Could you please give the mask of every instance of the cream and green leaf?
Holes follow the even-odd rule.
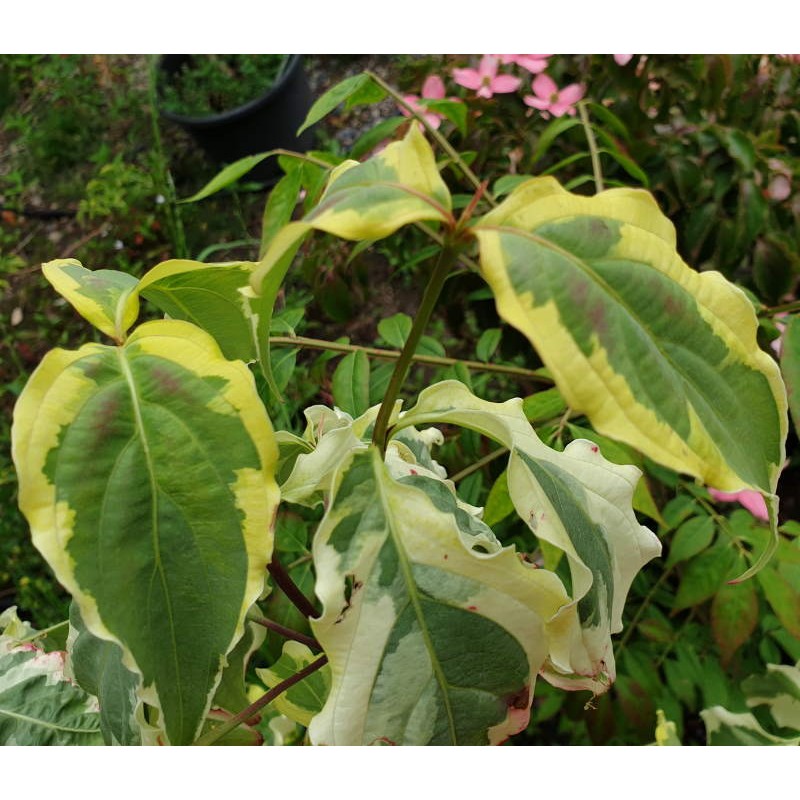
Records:
[[[141,733],[136,720],[137,708],[140,702],[138,695],[139,676],[125,667],[122,660],[124,651],[116,643],[98,638],[89,632],[83,622],[77,604],[73,602],[70,608],[70,635],[67,643],[69,672],[80,687],[98,699],[100,724],[104,744],[128,746],[141,744]]]
[[[786,665],[768,664],[766,674],[750,676],[742,685],[750,711],[735,713],[720,706],[713,707],[700,712],[706,727],[708,744],[725,746],[736,745],[800,745],[800,663],[793,666]]]
[[[97,700],[71,681],[65,671],[65,653],[59,651],[45,652],[34,642],[20,641],[20,634],[26,632],[27,624],[19,621],[13,607],[0,615],[0,733],[0,746],[83,745],[103,745]]]
[[[390,476],[375,446],[355,453],[338,474],[329,507],[315,537],[316,593],[324,605],[321,617],[312,621],[312,628],[330,661],[332,687],[323,711],[310,722],[309,733],[313,744],[496,744],[527,726],[536,675],[547,657],[549,640],[544,623],[571,602],[557,576],[522,563],[512,548],[502,548],[485,525],[476,533],[463,516],[458,517],[456,499],[441,480],[420,475],[399,481]]]
[[[494,404],[476,397],[459,381],[445,381],[422,391],[416,406],[401,415],[393,434],[406,427],[446,423],[470,428],[509,448],[507,480],[509,494],[517,513],[539,539],[561,549],[568,558],[572,582],[571,595],[579,616],[582,633],[579,642],[555,635],[545,676],[551,683],[568,688],[588,688],[600,694],[616,676],[610,635],[622,630],[622,611],[629,587],[640,568],[660,553],[661,547],[653,532],[638,523],[632,509],[632,497],[641,473],[636,467],[614,464],[604,458],[596,444],[585,440],[575,440],[562,452],[553,450],[540,441],[524,414],[520,398]],[[548,624],[554,633],[566,618],[566,610]]]
[[[87,270],[76,259],[59,259],[43,264],[43,274],[51,284],[87,321],[118,343],[124,341],[127,332],[139,314],[139,302],[136,290],[138,281],[134,276],[114,270]]]
[[[777,502],[774,492],[785,454],[788,403],[776,362],[756,345],[756,316],[746,296],[716,272],[697,273],[678,256],[674,228],[647,191],[615,188],[589,198],[571,194],[551,178],[535,178],[518,186],[501,205],[482,218],[472,229],[479,241],[481,269],[494,294],[500,315],[532,341],[573,410],[585,412],[598,432],[629,444],[664,465],[700,478],[709,485],[728,492],[748,488],[760,490],[771,504],[774,525]],[[767,551],[754,567],[760,566],[769,555]]]
[[[213,336],[226,358],[253,361],[257,356],[257,348],[245,298],[241,290],[248,285],[256,262],[206,263],[180,259],[164,261],[149,271],[139,282],[137,292],[172,318],[192,322]]]
[[[258,357],[272,390],[279,395],[271,375],[268,334],[275,301],[286,274],[296,253],[306,237],[313,230],[320,230],[348,240],[360,241],[382,239],[409,223],[425,221],[452,223],[452,203],[449,191],[437,169],[433,151],[416,125],[411,125],[405,137],[386,146],[381,152],[364,162],[346,161],[332,171],[326,188],[318,204],[300,221],[289,223],[276,234],[251,276],[250,312],[255,322],[260,351]]]
[[[245,613],[263,590],[265,568],[272,551],[272,523],[279,495],[272,475],[278,454],[271,426],[258,397],[252,375],[243,363],[226,361],[212,338],[188,322],[173,320],[144,323],[119,348],[90,343],[75,351],[55,349],[46,356],[29,381],[15,408],[11,447],[19,478],[19,503],[31,526],[33,541],[76,602],[89,633],[122,646],[124,666],[141,675],[140,699],[159,709],[167,741],[176,745],[191,742],[202,724],[229,653],[243,634]]]
[[[274,699],[273,704],[276,710],[291,720],[307,727],[311,721],[322,709],[329,694],[331,679],[329,666],[325,665],[291,687]],[[309,647],[296,641],[286,641],[280,657],[271,667],[255,669],[260,680],[271,690],[316,660],[319,656],[313,653]]]

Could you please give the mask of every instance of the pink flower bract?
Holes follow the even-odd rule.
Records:
[[[552,78],[543,73],[536,76],[532,83],[533,96],[529,95],[522,98],[527,105],[554,116],[559,117],[565,114],[576,115],[575,104],[585,95],[585,87],[579,84],[570,84],[560,91]]]
[[[514,63],[534,74],[537,74],[544,71],[548,64],[547,60],[553,54],[515,54],[513,55],[498,55],[494,56],[504,64]]]
[[[614,54],[613,57],[616,63],[620,66],[624,66],[628,64],[634,56],[631,54]]]
[[[437,75],[430,75],[426,79],[423,85],[421,98],[416,95],[405,95],[403,98],[414,110],[422,115],[431,127],[437,130],[443,118],[442,115],[432,111],[427,111],[419,102],[420,99],[444,99],[445,95],[445,88],[443,80]],[[407,109],[401,107],[401,111],[404,116],[411,116]]]
[[[724,492],[709,487],[709,493],[714,500],[725,502],[738,502],[752,514],[756,518],[767,521],[769,517],[765,501],[761,493],[753,490],[742,490],[734,493]]]
[[[455,68],[452,73],[456,83],[466,88],[476,91],[478,96],[489,99],[496,93],[507,93],[514,92],[521,84],[520,78],[507,74],[497,74],[499,59],[490,55],[483,55],[477,70],[469,68]]]

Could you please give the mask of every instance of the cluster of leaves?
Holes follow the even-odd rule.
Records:
[[[508,325],[495,317],[488,326],[476,322],[479,303],[487,296],[466,283],[463,293],[453,292],[453,297],[464,300],[472,329],[477,334],[467,348],[474,364],[465,363],[464,342],[458,343],[460,359],[450,360],[442,342],[446,337],[424,337],[416,351],[416,380],[424,382],[449,378],[469,387],[480,397],[508,396],[508,380],[527,387],[551,379],[554,371],[560,387],[570,386],[569,402],[558,389],[537,392],[526,399],[521,409],[542,440],[554,446],[556,452],[569,445],[564,455],[577,454],[585,442],[594,443],[610,463],[636,465],[646,474],[637,484],[631,500],[636,511],[658,525],[659,538],[667,545],[665,559],[639,574],[631,586],[630,603],[622,621],[627,629],[617,651],[617,681],[611,692],[599,698],[592,713],[582,709],[586,699],[544,686],[534,701],[532,725],[519,742],[610,743],[652,740],[657,718],[671,723],[674,737],[694,742],[705,738],[699,715],[705,720],[712,744],[729,742],[719,736],[720,726],[734,726],[745,731],[738,740],[751,742],[769,740],[770,736],[791,742],[792,721],[778,711],[771,723],[761,715],[744,720],[749,705],[763,705],[763,697],[797,694],[790,673],[788,687],[753,690],[752,678],[740,688],[740,678],[762,673],[768,665],[793,663],[799,659],[800,562],[796,524],[786,523],[776,532],[776,519],[771,519],[772,532],[742,509],[723,517],[706,490],[680,479],[677,474],[642,455],[639,449],[649,453],[652,446],[638,438],[631,447],[596,431],[595,411],[583,417],[575,408],[585,408],[586,399],[576,395],[570,371],[542,370],[518,358],[521,347]],[[311,346],[295,335],[304,331],[303,298],[289,293],[284,309],[273,314],[269,306],[259,308],[262,335],[277,341],[269,353],[251,351],[250,331],[241,330],[230,339],[230,319],[224,333],[200,305],[193,305],[188,317],[179,307],[186,295],[180,294],[205,276],[219,289],[224,274],[236,275],[230,264],[207,268],[172,262],[164,265],[139,284],[138,291],[169,314],[199,323],[232,349],[225,355],[259,360],[265,376],[260,389],[273,419],[288,433],[280,436],[281,454],[276,477],[286,499],[293,503],[279,512],[274,544],[295,583],[310,595],[316,580],[320,599],[326,600],[323,618],[309,627],[306,615],[296,609],[280,591],[262,599],[260,613],[304,635],[315,634],[332,658],[333,677],[326,667],[288,690],[264,721],[229,733],[253,742],[261,737],[272,743],[300,741],[304,728],[317,716],[315,741],[349,739],[330,724],[331,712],[319,715],[331,690],[335,699],[345,691],[346,681],[334,656],[341,658],[341,641],[354,616],[346,613],[353,604],[362,602],[364,592],[354,577],[331,594],[325,594],[326,581],[341,578],[337,571],[324,573],[325,554],[335,552],[361,566],[361,544],[355,539],[345,557],[343,523],[357,514],[366,517],[366,509],[352,505],[356,502],[333,481],[334,467],[324,460],[327,441],[348,440],[357,454],[349,468],[360,486],[385,480],[358,453],[357,443],[375,417],[368,412],[384,396],[393,368],[391,362],[407,341],[413,325],[412,317],[399,313],[378,320],[377,333],[384,348],[354,347],[346,339],[312,362],[306,359],[299,390],[290,380],[296,371],[299,347]],[[483,426],[455,433],[449,425],[464,423],[456,409],[465,405],[474,416],[479,410],[459,396],[466,390],[451,385],[446,404],[420,399],[417,410],[411,412],[408,424],[430,423],[431,409],[437,409],[436,422],[448,424],[436,458],[448,464],[457,486],[457,503],[485,506],[484,522],[491,526],[498,544],[515,545],[546,572],[556,575],[568,586],[577,579],[573,559],[552,544],[546,533],[517,514],[510,487],[513,458],[503,470],[501,457],[512,444]],[[286,175],[268,198],[262,246],[265,258],[255,273],[265,280],[259,288],[275,297],[292,255],[299,251],[312,284],[319,263],[325,263],[334,279],[348,285],[341,271],[358,260],[369,241],[356,245],[355,254],[344,254],[340,265],[320,259],[319,252],[337,253],[328,234],[302,242],[310,226],[327,230],[324,213],[315,212],[321,196],[332,198],[330,168],[341,163],[341,157],[315,152],[304,159],[281,157]],[[257,677],[267,688],[274,688],[286,677],[314,663],[314,652],[300,643],[288,643],[281,651],[271,636],[253,660],[268,666],[258,670]],[[499,264],[490,269],[483,265],[484,276],[494,286],[503,315],[532,339],[543,356],[549,345],[523,319],[535,310],[526,308],[523,314],[509,309],[516,298],[502,293],[500,278],[512,268]],[[372,81],[358,78],[328,95],[312,115],[321,115],[341,101],[351,104],[374,101],[383,93]],[[637,168],[648,182],[647,174],[627,155],[628,149],[620,144],[617,110],[604,114],[601,106],[587,106],[596,115],[592,128],[601,141],[608,125],[613,132],[617,156],[610,161],[629,173]],[[445,100],[436,107],[454,125],[451,134],[479,137],[492,125],[483,107],[481,122],[454,108],[460,104]],[[398,445],[397,451],[414,470],[405,476],[410,483],[423,466],[434,471],[428,442],[423,449],[413,436],[401,442],[415,454],[413,459]],[[344,414],[312,409],[300,422],[295,412],[312,396],[315,381],[330,391],[330,399]],[[572,128],[579,123],[571,117],[551,125],[547,147],[568,147]],[[457,184],[466,180],[468,163],[475,157],[462,151],[442,165]],[[374,147],[390,130],[396,130],[404,120],[400,117],[361,138],[355,148],[362,154]],[[755,565],[759,554],[776,549],[773,559],[754,579],[733,585],[727,583]],[[206,196],[245,172],[258,158],[235,165],[197,197]],[[789,335],[784,344],[784,374],[791,390],[794,385],[791,375],[800,359]],[[512,193],[507,203],[514,208],[514,189],[525,177],[517,175],[493,185],[496,195]],[[294,224],[293,233],[285,234],[301,191],[304,195],[302,213],[307,221]],[[240,264],[239,273],[224,292],[237,291],[243,277],[246,283],[255,265]],[[314,507],[324,492],[336,488],[326,501],[328,514],[314,536],[320,515]],[[734,485],[731,479],[719,480],[726,470],[718,466],[705,476],[716,485]],[[383,241],[384,250],[398,260],[393,236]],[[482,528],[481,547],[492,553],[495,545]],[[417,272],[437,245],[433,247],[409,266]],[[581,159],[561,160],[553,168],[567,171]],[[236,703],[230,702],[225,708],[243,707],[243,688],[238,686]],[[239,670],[259,646],[249,641]],[[420,500],[407,493],[396,500],[409,507]],[[392,688],[391,670],[379,673],[388,691]],[[498,452],[479,433],[487,434],[503,445]],[[453,207],[465,207],[469,198],[455,194]],[[375,720],[366,723],[366,730],[384,730],[386,719],[376,728]],[[495,219],[519,225],[519,220],[497,213]],[[120,319],[110,335],[125,335]],[[289,388],[290,408],[278,396]],[[493,233],[487,229],[480,244],[488,244]],[[207,733],[220,718],[204,723]],[[385,483],[382,490],[390,494],[395,484]],[[350,165],[332,174],[346,176]],[[783,220],[775,219],[770,223],[780,230]],[[769,674],[780,673],[781,667],[768,667]],[[575,246],[568,236],[557,241]],[[251,670],[248,681],[255,686],[257,682]],[[332,232],[340,233],[335,222],[330,222]],[[331,371],[332,359],[339,357],[335,370]],[[81,274],[72,270],[72,277],[82,281]],[[338,305],[333,303],[328,309],[337,314]],[[499,643],[497,652],[510,654]],[[542,288],[531,283],[534,295]],[[534,148],[547,136],[543,132]],[[525,147],[537,141],[534,135]],[[738,714],[736,721],[725,715]],[[79,631],[80,621],[72,626]],[[547,362],[554,364],[552,353]],[[487,365],[482,374],[480,364]]]

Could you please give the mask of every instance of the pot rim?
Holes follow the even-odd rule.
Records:
[[[200,128],[211,127],[235,121],[248,115],[253,111],[269,103],[296,74],[302,64],[302,55],[293,54],[288,57],[285,68],[277,80],[265,92],[244,104],[218,114],[206,116],[189,116],[169,111],[162,106],[160,96],[158,99],[159,111],[162,116],[177,123]],[[158,66],[159,75],[164,72],[164,60],[168,56],[164,55],[159,59]]]

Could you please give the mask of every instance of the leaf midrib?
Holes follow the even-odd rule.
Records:
[[[181,685],[181,672],[179,660],[174,617],[170,595],[161,559],[158,517],[158,487],[155,476],[155,470],[142,416],[141,402],[130,367],[121,348],[116,351],[121,371],[129,388],[136,427],[138,431],[149,476],[152,501],[151,523],[152,527],[152,539],[155,562],[154,573],[158,573],[167,606],[167,615],[172,645],[172,653],[177,685]],[[179,709],[179,715],[182,727],[184,714],[182,693],[177,691],[176,696]]]
[[[445,676],[435,651],[429,630],[426,623],[409,559],[401,540],[394,527],[392,515],[381,479],[380,471],[383,467],[382,463],[378,461],[377,455],[374,455],[373,466],[381,504],[384,510],[387,523],[387,529],[397,552],[406,585],[409,598],[412,604],[431,663],[432,668],[440,687],[447,716],[451,739],[454,745],[458,744],[453,712],[448,691],[450,687]]]
[[[6,716],[21,722],[53,730],[83,735],[88,735],[100,733],[100,728],[83,729],[79,728],[72,728],[51,723],[41,719],[18,713],[5,709],[0,706],[0,716]]]

